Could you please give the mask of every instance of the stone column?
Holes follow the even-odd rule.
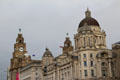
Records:
[[[111,76],[112,78],[112,72],[111,63],[112,61],[110,57],[108,61],[109,67],[109,71],[108,69],[109,73],[108,72],[110,78]]]
[[[16,76],[17,70],[13,70],[11,73],[11,80],[16,80]]]
[[[73,69],[73,65],[71,63],[70,72],[70,80],[74,79],[73,78],[74,70]]]
[[[102,60],[98,59],[96,65],[96,73],[95,74],[97,78],[102,77],[101,68],[101,61]]]

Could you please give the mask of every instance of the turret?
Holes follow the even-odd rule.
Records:
[[[29,63],[31,59],[30,55],[26,56],[27,52],[26,47],[26,42],[25,44],[24,39],[21,32],[21,29],[19,29],[19,31],[18,35],[16,39],[16,44],[15,42],[14,47],[13,58],[11,60],[11,68],[9,69],[16,69],[20,67],[24,66],[28,63]]]
[[[43,64],[45,66],[46,66],[53,63],[53,60],[54,58],[51,52],[48,48],[46,48],[42,58]]]
[[[74,50],[73,49],[72,43],[69,37],[68,38],[68,34],[67,32],[67,36],[65,41],[64,42],[63,53],[67,53]]]

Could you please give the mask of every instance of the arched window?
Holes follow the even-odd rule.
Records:
[[[105,55],[105,53],[101,53],[101,57],[104,57]]]
[[[87,70],[84,70],[84,73],[85,77],[89,75],[88,74]]]
[[[84,47],[86,47],[86,44],[85,37],[83,38],[84,42]]]
[[[106,76],[106,71],[104,70],[102,70],[102,76]]]
[[[22,43],[22,40],[19,40],[19,43]]]
[[[86,54],[83,54],[83,57],[86,58]]]
[[[93,54],[91,52],[90,57],[91,58],[93,58]]]
[[[84,66],[87,66],[87,61],[84,61]]]
[[[88,37],[88,45],[91,46],[90,42],[91,43],[90,41],[90,37]]]
[[[93,42],[95,46],[96,42],[96,38],[92,38],[94,39],[94,42]]]
[[[103,62],[102,61],[101,66],[105,66],[105,62]]]
[[[94,77],[94,70],[91,70],[91,76]]]
[[[93,61],[90,62],[91,67],[93,67]]]

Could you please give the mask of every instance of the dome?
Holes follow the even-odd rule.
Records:
[[[43,57],[53,57],[52,52],[51,54],[51,50],[50,52],[48,48],[46,48],[46,50],[43,55]]]
[[[114,44],[120,44],[120,41],[119,41]]]
[[[85,24],[89,26],[99,26],[99,24],[96,19],[95,19],[91,17],[91,13],[88,8],[86,12],[85,11],[86,17],[80,22],[79,27],[79,28],[84,26]]]
[[[88,17],[87,19],[87,17],[81,21],[79,25],[79,27],[83,27],[86,23],[88,26],[93,26],[91,25],[95,26],[99,26],[99,24],[96,19],[92,18],[93,17]]]

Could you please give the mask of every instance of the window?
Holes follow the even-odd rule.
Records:
[[[91,70],[91,76],[94,77],[94,70]]]
[[[81,61],[80,63],[80,68],[81,66]]]
[[[91,68],[93,65],[93,61],[90,62]]]
[[[102,76],[106,76],[106,71],[104,70],[102,70]]]
[[[91,46],[90,41],[90,37],[88,37],[88,42],[90,47]]]
[[[105,62],[102,62],[101,65],[104,66],[105,66]]]
[[[84,61],[84,66],[87,66],[87,61]]]
[[[19,43],[22,43],[22,40],[20,40]]]
[[[104,57],[105,54],[103,53],[102,52],[101,57]]]
[[[39,68],[35,68],[37,72],[38,69]]]
[[[36,77],[38,74],[39,73],[36,73]]]
[[[68,75],[69,77],[70,76],[70,71],[68,71]],[[68,79],[69,80],[69,78],[68,76]]]
[[[88,76],[87,70],[84,70],[84,73],[85,77]]]
[[[85,37],[83,38],[84,40],[84,47],[86,47]]]
[[[90,57],[91,58],[93,58],[93,54],[91,52]]]
[[[19,62],[22,62],[22,58],[19,58]]]
[[[83,57],[86,58],[86,54],[83,54]]]
[[[65,76],[66,78],[67,74],[65,71]]]
[[[82,77],[82,73],[80,69],[80,77]]]
[[[39,80],[38,76],[37,78],[36,76],[36,80]]]
[[[68,75],[69,77],[70,73],[68,70]]]
[[[96,38],[94,38],[94,44],[96,44]]]

